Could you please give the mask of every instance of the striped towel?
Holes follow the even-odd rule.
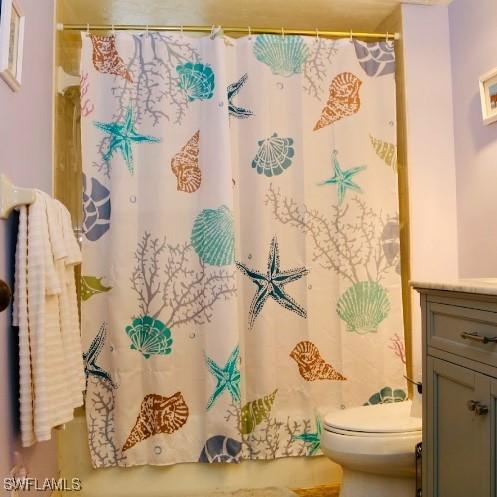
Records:
[[[24,447],[39,441],[51,439],[51,429],[73,419],[73,409],[83,404],[84,377],[74,274],[74,267],[81,259],[79,249],[72,233],[69,213],[61,204],[42,192],[37,192],[35,202],[27,208],[21,207],[18,239],[16,254],[14,324],[19,326],[20,372],[20,401],[21,439]]]

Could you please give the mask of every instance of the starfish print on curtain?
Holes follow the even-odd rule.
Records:
[[[352,181],[352,177],[366,169],[365,165],[352,168],[346,170],[342,170],[337,158],[337,152],[335,151],[332,156],[334,171],[334,176],[318,184],[321,185],[328,185],[332,184],[337,185],[338,206],[342,204],[347,190],[349,189],[358,193],[362,193],[361,187]]]
[[[134,171],[132,144],[145,142],[152,143],[157,143],[161,141],[160,138],[139,134],[135,128],[135,119],[132,107],[129,107],[122,122],[102,122],[94,121],[94,125],[101,130],[109,135],[110,140],[107,151],[103,156],[104,161],[109,161],[113,155],[115,151],[120,151],[126,163],[128,169],[132,174]]]
[[[283,288],[287,284],[297,280],[309,273],[308,269],[301,267],[284,271],[280,270],[280,265],[279,252],[277,238],[273,237],[270,248],[266,275],[260,272],[249,268],[241,262],[236,262],[237,268],[251,279],[257,287],[257,291],[251,303],[249,314],[249,327],[252,328],[257,317],[261,311],[268,297],[270,297],[283,307],[305,318],[307,317],[306,310],[295,301],[292,297],[287,294]]]
[[[241,107],[237,106],[233,103],[233,99],[239,92],[246,82],[248,78],[248,74],[246,72],[239,80],[229,85],[227,89],[229,115],[238,118],[246,118],[251,116],[254,114],[251,110]]]
[[[97,359],[100,354],[105,343],[107,332],[106,324],[103,322],[97,334],[91,343],[87,352],[83,352],[83,357],[86,379],[87,383],[90,375],[107,382],[114,388],[117,388],[110,375],[110,374],[101,367],[96,364]]]
[[[307,455],[310,456],[314,455],[320,448],[320,440],[322,429],[321,420],[318,418],[316,418],[316,432],[310,433],[303,433],[299,435],[295,435],[292,437],[292,441],[301,441],[309,444],[308,452]]]
[[[237,346],[230,355],[224,367],[222,368],[209,357],[206,358],[207,366],[209,370],[216,380],[217,383],[214,392],[209,399],[206,409],[209,410],[226,389],[227,390],[235,403],[239,403],[241,399],[240,390],[239,352],[239,346]]]

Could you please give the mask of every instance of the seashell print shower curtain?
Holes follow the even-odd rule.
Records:
[[[392,44],[308,37],[262,35],[233,39],[221,36],[200,38],[150,31],[103,37],[83,34],[81,71],[84,227],[82,293],[82,319],[87,386],[86,411],[91,457],[94,467],[173,464],[183,462],[210,463],[320,454],[321,417],[331,410],[367,404],[405,400],[404,363],[396,157],[394,54]]]

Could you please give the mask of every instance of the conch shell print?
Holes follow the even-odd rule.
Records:
[[[396,146],[392,143],[387,142],[376,138],[370,134],[370,140],[373,147],[378,157],[382,159],[385,163],[387,165],[393,168],[394,172],[397,168],[397,153]]]
[[[189,193],[193,193],[200,187],[202,178],[201,171],[199,167],[199,131],[197,131],[188,141],[177,154],[174,155],[171,161],[171,168],[177,179],[177,190]]]
[[[143,399],[137,419],[122,449],[123,452],[129,449],[138,443],[149,438],[154,435],[161,434],[171,434],[178,430],[186,423],[189,413],[189,409],[180,391],[169,397],[153,394],[146,395]]]
[[[93,47],[93,65],[98,72],[111,74],[123,77],[125,79],[131,83],[133,82],[132,78],[123,60],[119,54],[116,47],[114,35],[108,36],[103,36],[90,35]]]
[[[243,436],[251,433],[255,430],[256,426],[262,422],[264,418],[270,414],[278,390],[274,390],[271,394],[265,396],[259,399],[249,402],[242,407],[240,419],[240,432]]]
[[[348,116],[350,116],[358,112],[361,104],[359,93],[362,82],[357,76],[349,72],[344,72],[336,76],[332,81],[329,90],[329,98],[323,110],[320,118],[316,123],[314,127],[314,131],[322,128]]]
[[[344,376],[337,371],[329,364],[325,362],[315,344],[309,341],[301,341],[295,346],[290,355],[297,363],[301,375],[306,381],[325,380],[347,380]]]

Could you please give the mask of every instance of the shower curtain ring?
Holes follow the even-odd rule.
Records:
[[[149,26],[147,23],[146,28],[146,35],[149,36]]]
[[[89,23],[87,23],[86,26],[86,32],[88,36],[90,34],[90,30]]]
[[[390,41],[389,40],[390,35],[388,31],[387,30],[386,37],[386,42]]]
[[[114,24],[111,25],[112,35],[115,36],[115,28]]]
[[[319,29],[317,28],[315,28],[316,36],[316,41],[319,41]]]
[[[285,35],[284,27],[281,27],[281,35],[284,39]]]
[[[248,26],[248,31],[249,39],[250,39],[252,34],[251,32],[251,28],[252,27]]]
[[[350,42],[354,41],[353,40],[353,32],[354,31],[350,30]]]

